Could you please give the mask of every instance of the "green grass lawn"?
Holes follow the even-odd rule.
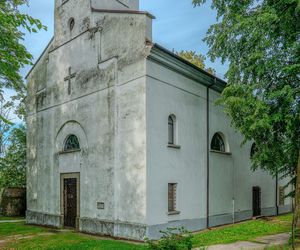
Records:
[[[31,226],[27,225],[26,226],[24,222],[16,222],[10,223],[12,222],[8,223],[0,223],[0,240],[2,240],[6,238],[7,236],[22,235],[32,235],[49,231],[50,230],[42,227]]]
[[[0,216],[0,221],[7,220],[23,220],[26,218],[22,217],[8,217]]]
[[[107,250],[145,250],[146,248],[144,244],[137,244],[114,240],[102,239],[98,237],[91,236],[68,231],[64,232],[52,229],[42,227],[27,225],[23,222],[15,222],[11,223],[0,223],[0,240],[6,240],[10,237],[7,243],[3,246],[0,245],[0,249],[7,249],[11,250],[14,249],[27,250],[32,249],[36,250],[40,249],[55,250],[78,250],[92,249]],[[19,237],[25,237],[23,239]]]
[[[28,236],[31,238],[17,239],[11,238],[4,246],[0,246],[1,249],[20,249],[25,250],[29,249],[54,250],[86,250],[84,249],[95,250],[145,250],[146,246],[143,244],[136,244],[129,242],[120,241],[101,238],[77,233],[69,231],[63,232],[36,226],[28,226],[21,222],[16,223],[0,223],[0,241],[10,236],[17,235],[23,235]],[[245,222],[204,231],[203,232],[195,233],[193,240],[194,247],[205,246],[217,244],[224,244],[242,240],[253,241],[258,237],[266,235],[276,234],[290,231],[291,215],[287,215],[283,216],[275,217],[268,220],[262,219]],[[36,235],[39,234],[44,234],[46,233],[50,233],[50,235]],[[270,248],[270,250],[274,250],[278,248]],[[284,250],[289,248],[280,248]]]
[[[139,244],[132,244],[124,242],[113,240],[106,240],[91,236],[70,232],[63,233],[57,233],[53,235],[43,236],[36,237],[31,239],[22,239],[17,241],[13,241],[5,246],[4,249],[27,250],[31,249],[38,250],[89,250],[124,250],[144,250],[147,248],[143,245]]]
[[[200,233],[195,233],[193,240],[193,246],[205,246],[217,244],[223,244],[232,243],[238,241],[252,241],[256,238],[262,236],[282,233],[291,231],[291,225],[292,215],[284,215],[282,216],[275,217],[269,220],[262,219],[249,221],[244,222],[233,225],[218,228]]]

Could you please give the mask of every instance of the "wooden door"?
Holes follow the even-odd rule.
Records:
[[[261,215],[261,191],[260,187],[253,187],[253,217],[256,217]]]
[[[63,193],[64,197],[64,226],[67,227],[76,228],[77,208],[77,179],[75,178],[68,178],[63,180],[63,184],[64,188]]]

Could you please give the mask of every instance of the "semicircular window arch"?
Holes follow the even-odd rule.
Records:
[[[212,139],[211,144],[211,150],[222,152],[226,152],[226,146],[225,141],[223,137],[220,133],[215,133]]]
[[[72,134],[68,136],[65,141],[64,146],[64,151],[69,151],[80,150],[80,144],[77,136],[73,134]]]

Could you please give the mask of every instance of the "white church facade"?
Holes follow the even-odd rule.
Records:
[[[28,127],[27,162],[27,223],[59,227],[75,228],[79,231],[131,239],[160,238],[159,230],[182,225],[188,230],[195,231],[218,225],[233,223],[262,215],[274,215],[290,211],[291,201],[283,196],[285,181],[273,177],[261,170],[251,172],[251,142],[241,147],[243,137],[230,126],[230,121],[220,106],[216,106],[215,102],[226,85],[224,81],[196,67],[153,42],[152,37],[152,15],[139,10],[138,0],[55,0],[55,35],[28,75],[27,122]]]

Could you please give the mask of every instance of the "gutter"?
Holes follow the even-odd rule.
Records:
[[[207,87],[211,86],[212,89],[219,93],[223,91],[227,84],[225,81],[207,72],[192,64],[186,60],[178,56],[174,53],[157,44],[153,44],[150,53],[146,58],[150,60],[165,67],[190,79],[202,85],[203,86]]]
[[[164,52],[174,58],[191,67],[202,73],[210,78],[213,78],[215,82],[207,87],[211,87],[214,85],[218,82],[225,88],[227,84],[227,82],[216,76],[208,72],[203,69],[200,68],[183,58],[179,56],[173,52],[160,45],[156,43],[154,44],[154,48],[156,48]]]

